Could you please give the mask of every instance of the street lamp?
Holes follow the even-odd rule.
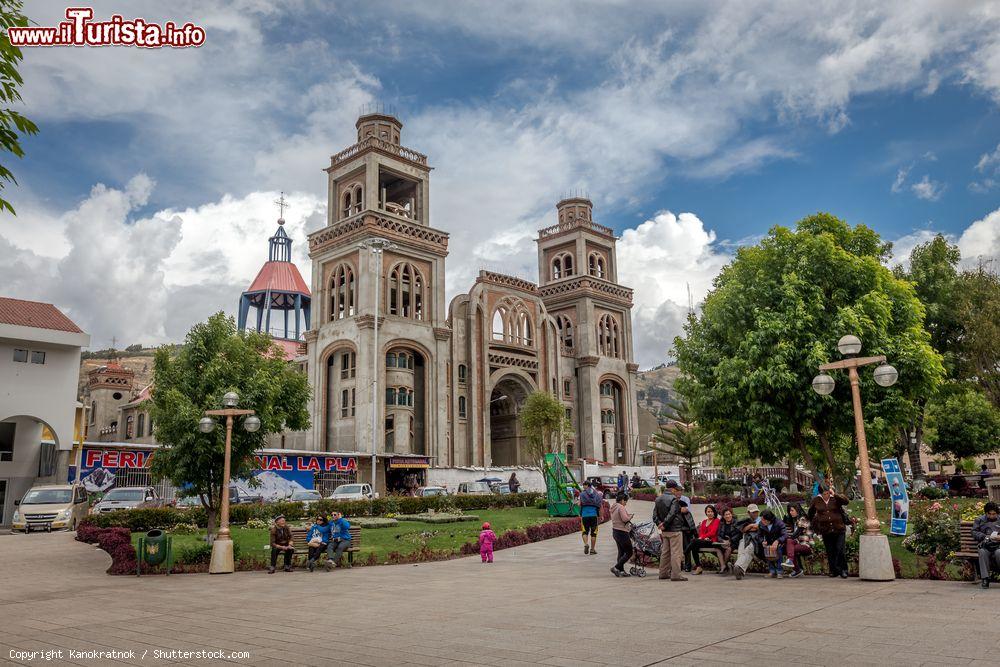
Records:
[[[860,339],[852,335],[847,335],[838,340],[838,349],[846,358],[840,361],[819,365],[819,371],[843,369],[848,370],[852,396],[856,436],[861,470],[860,481],[864,498],[865,514],[864,533],[861,537],[859,557],[859,574],[862,579],[881,581],[895,579],[891,554],[887,537],[882,533],[876,512],[874,493],[871,481],[869,457],[864,426],[857,368],[879,363],[873,374],[876,383],[884,387],[892,386],[898,380],[898,373],[895,368],[887,364],[885,356],[857,357],[862,347]],[[813,389],[822,396],[831,394],[836,384],[830,375],[821,372],[812,382]]]
[[[371,418],[372,447],[371,456],[371,487],[374,495],[376,487],[377,463],[377,445],[378,439],[377,420],[378,408],[380,399],[378,385],[380,367],[379,332],[380,279],[382,271],[382,254],[384,250],[390,250],[399,247],[386,239],[380,238],[372,238],[359,243],[358,248],[370,250],[375,266],[374,317],[373,368]]]
[[[199,423],[199,430],[206,435],[214,430],[216,423],[212,416],[226,417],[226,431],[223,476],[221,491],[220,523],[218,533],[212,544],[212,552],[209,571],[211,574],[230,573],[234,572],[234,555],[229,526],[229,490],[231,463],[231,439],[234,417],[246,416],[242,424],[244,430],[251,433],[256,432],[261,426],[260,419],[254,415],[254,411],[237,409],[239,398],[235,392],[227,392],[223,397],[224,410],[207,410]]]

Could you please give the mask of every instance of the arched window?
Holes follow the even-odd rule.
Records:
[[[501,305],[494,312],[492,325],[493,337],[494,340],[506,340],[508,336],[508,333],[506,329],[507,323],[507,309]]]
[[[467,367],[463,364],[458,365],[458,382],[463,384],[467,382]]]
[[[553,261],[552,268],[552,279],[557,280],[562,277],[562,258],[557,256]]]
[[[385,419],[385,438],[384,436],[385,449],[388,453],[394,451],[394,415],[388,415]]]
[[[354,316],[356,312],[356,288],[354,271],[350,264],[343,263],[335,267],[332,274],[330,285],[330,320],[336,320]]]
[[[353,202],[352,199],[352,190],[346,190],[343,196],[342,211],[342,217],[346,218],[351,215]]]
[[[523,301],[510,297],[505,297],[498,304],[493,316],[493,339],[518,345],[529,346],[533,345],[533,326],[531,316]]]
[[[620,327],[616,318],[610,314],[605,314],[600,319],[597,326],[597,332],[598,352],[603,356],[617,358],[621,358],[622,347]]]
[[[558,315],[556,319],[557,330],[559,338],[564,348],[573,349],[574,345],[573,325],[570,319],[565,315]]]
[[[134,426],[134,416],[130,415],[126,418],[126,422],[125,439],[132,439],[134,432],[133,430]]]
[[[467,402],[465,396],[458,396],[458,414],[460,418],[466,418],[467,414]]]
[[[386,390],[386,405],[391,406],[396,404],[396,392],[395,388],[389,387]]]
[[[552,263],[552,280],[573,276],[573,258],[571,254],[564,252],[555,256]]]
[[[386,368],[392,368],[396,367],[397,363],[397,355],[393,352],[389,352],[386,356]]]
[[[405,406],[408,405],[407,396],[407,389],[403,387],[399,387],[397,391],[397,405]]]
[[[589,255],[588,264],[590,275],[600,278],[606,278],[605,260],[602,254],[594,252]]]
[[[356,373],[356,353],[351,351],[346,351],[341,354],[341,379],[347,379],[355,377]]]
[[[145,413],[140,413],[137,418],[136,429],[136,437],[144,437],[145,433]]]
[[[567,254],[564,259],[564,273],[566,277],[574,275],[573,264],[573,260],[572,256]]]
[[[389,313],[416,320],[421,320],[425,319],[426,294],[425,293],[426,283],[422,274],[415,266],[405,262],[396,265],[390,272],[387,288],[388,294]]]
[[[353,192],[353,197],[354,201],[353,210],[354,213],[360,213],[363,207],[363,190],[362,186],[358,185]]]

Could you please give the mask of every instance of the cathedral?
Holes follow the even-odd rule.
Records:
[[[308,295],[291,280],[270,289],[257,312],[257,329],[265,330],[274,306],[284,310],[284,333],[271,331],[284,346],[294,342],[297,352],[288,355],[303,365],[313,388],[311,430],[298,441],[302,449],[357,455],[362,479],[369,479],[374,434],[378,485],[393,488],[402,474],[425,467],[511,466],[531,464],[516,415],[529,393],[543,389],[560,397],[575,432],[563,444],[569,459],[586,458],[630,465],[637,458],[638,422],[631,324],[632,290],[619,284],[614,232],[593,220],[591,201],[581,197],[558,202],[554,224],[537,232],[539,283],[484,270],[469,291],[446,302],[445,282],[449,232],[435,228],[430,214],[430,167],[426,156],[401,144],[402,123],[392,115],[366,114],[357,120],[357,143],[332,156],[327,168],[328,218],[326,226],[308,236],[313,285]],[[302,337],[289,340],[287,316],[297,296],[300,305],[293,316],[297,327],[304,299],[312,304]],[[241,301],[240,322],[246,327],[247,293]]]

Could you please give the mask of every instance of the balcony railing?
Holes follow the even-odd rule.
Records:
[[[550,226],[539,231],[539,237],[543,238],[567,231],[580,228],[588,229],[609,236],[614,236],[614,231],[609,227],[587,220],[577,218],[572,221]]]
[[[372,148],[380,150],[421,165],[427,166],[427,156],[411,149],[384,140],[376,137],[368,137],[363,140],[336,154],[331,157],[331,169],[353,158],[364,151]]]

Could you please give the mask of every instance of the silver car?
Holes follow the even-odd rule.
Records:
[[[154,487],[122,487],[110,490],[102,499],[91,508],[91,514],[100,514],[125,509],[134,509],[144,503],[157,501],[158,497]]]

